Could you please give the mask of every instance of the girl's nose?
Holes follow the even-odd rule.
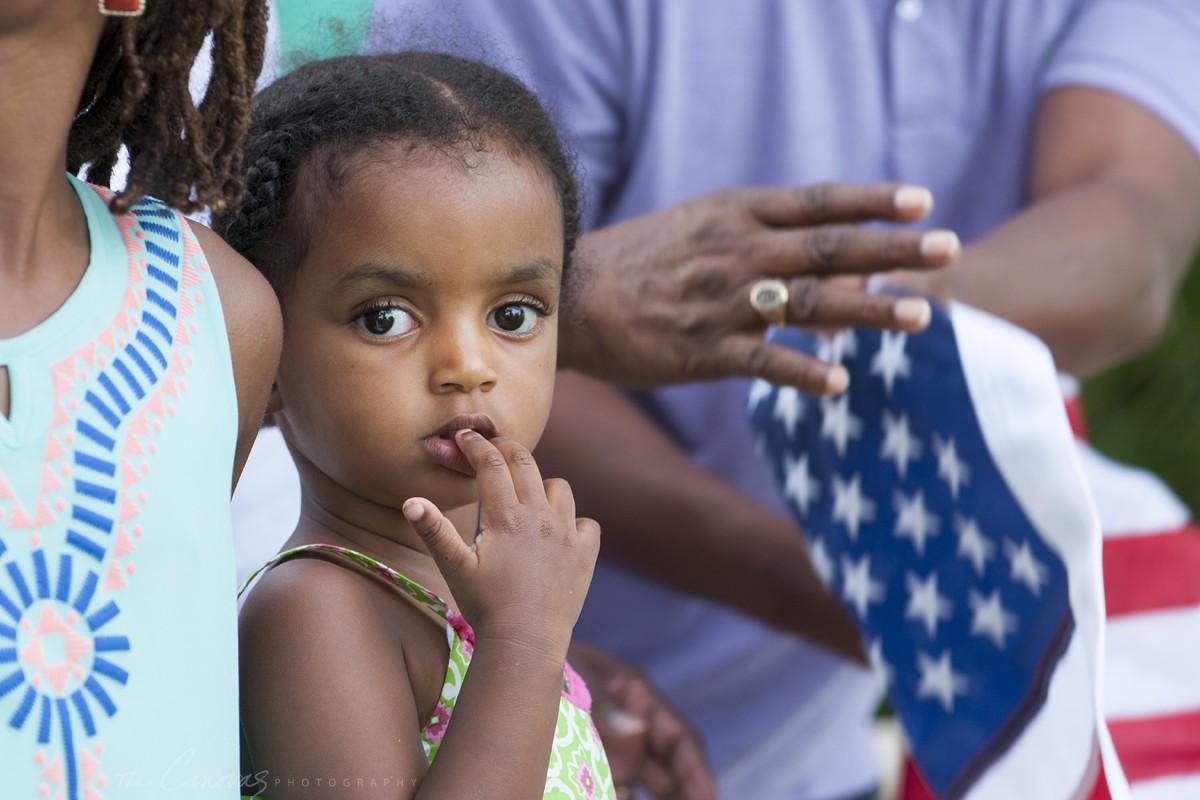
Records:
[[[430,390],[436,394],[459,392],[489,391],[496,385],[497,375],[493,366],[486,332],[476,331],[465,325],[448,329],[433,345],[432,360],[430,374]]]

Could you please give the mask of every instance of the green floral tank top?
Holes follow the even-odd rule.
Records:
[[[608,762],[591,716],[591,696],[583,680],[568,663],[565,667],[554,742],[543,797],[549,800],[614,800],[616,795]],[[359,552],[329,544],[313,544],[282,551],[248,577],[238,596],[266,569],[291,559],[317,553],[326,553],[348,560],[372,572],[445,620],[450,653],[446,677],[434,712],[421,731],[421,740],[428,761],[432,763],[452,718],[455,703],[473,654],[474,632],[465,618],[448,607],[440,597],[379,561]]]

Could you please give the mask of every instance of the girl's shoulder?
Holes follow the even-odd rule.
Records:
[[[439,680],[445,670],[446,624],[429,605],[418,602],[392,579],[365,563],[354,566],[335,556],[311,553],[309,557],[295,557],[277,562],[259,576],[248,593],[239,616],[239,631],[243,640],[272,641],[299,658],[318,651],[339,654],[354,652],[356,658],[370,659],[391,670],[401,665],[414,669],[421,684],[430,672]]]
[[[260,272],[209,228],[197,222],[187,221],[186,225],[195,237],[211,269],[221,302],[230,349],[237,395],[240,423],[234,476],[239,476],[261,423],[282,349],[282,319],[278,301],[272,288]]]
[[[248,593],[239,615],[239,627],[257,636],[269,635],[271,631],[284,629],[304,647],[346,636],[351,638],[376,637],[386,631],[390,617],[380,602],[378,589],[362,576],[345,567],[321,558],[295,558],[275,565],[260,576]]]
[[[238,619],[242,684],[256,692],[281,680],[304,686],[332,685],[356,675],[361,692],[377,694],[379,703],[403,705],[416,711],[415,731],[429,717],[444,683],[449,653],[445,622],[400,593],[391,584],[326,558],[293,558],[264,571],[247,595]]]

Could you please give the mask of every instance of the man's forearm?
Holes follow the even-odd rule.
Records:
[[[603,531],[602,556],[654,580],[730,606],[767,623],[802,636],[847,657],[862,659],[861,640],[849,612],[826,590],[809,559],[802,534],[792,522],[763,507],[716,476],[693,465],[676,444],[615,389],[573,373],[561,373],[549,426],[535,454],[546,475],[562,476],[571,483],[579,513],[599,520]]]

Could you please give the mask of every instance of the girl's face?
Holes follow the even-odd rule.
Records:
[[[409,154],[403,144],[390,144],[373,151],[338,189],[315,204],[320,211],[310,234],[312,240],[283,304],[285,339],[276,385],[277,418],[297,460],[306,491],[326,507],[355,498],[396,510],[409,496],[422,495],[446,510],[476,501],[472,472],[452,438],[454,430],[470,426],[488,437],[502,435],[533,449],[546,423],[554,384],[563,238],[560,207],[549,181],[529,163],[498,151],[471,154],[472,169],[426,147]]]

